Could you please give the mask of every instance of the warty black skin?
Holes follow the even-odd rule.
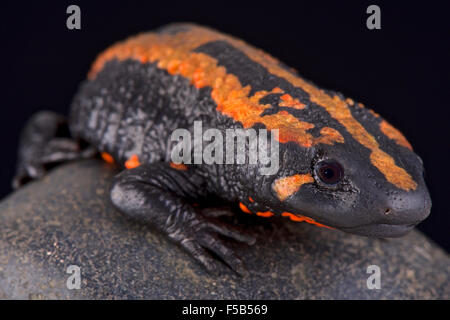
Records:
[[[256,240],[217,219],[218,212],[201,211],[192,204],[213,197],[229,202],[242,202],[253,212],[271,211],[278,215],[287,212],[307,216],[321,223],[347,232],[376,237],[393,237],[402,235],[428,216],[432,204],[422,176],[423,166],[419,157],[409,150],[396,144],[383,135],[378,128],[379,118],[355,105],[351,107],[352,114],[377,140],[381,147],[409,172],[418,185],[416,190],[407,192],[392,185],[369,161],[369,150],[360,145],[339,122],[329,116],[325,110],[314,106],[306,92],[275,76],[226,42],[218,41],[203,45],[195,50],[212,56],[231,73],[237,76],[243,85],[251,85],[252,91],[269,90],[279,87],[310,107],[301,110],[285,109],[295,116],[315,124],[312,134],[317,136],[321,128],[327,126],[339,130],[345,139],[345,143],[332,145],[319,144],[308,149],[293,143],[280,144],[280,168],[274,176],[263,176],[258,173],[259,165],[188,165],[188,170],[176,170],[169,165],[171,151],[175,143],[170,141],[171,132],[179,128],[186,128],[192,132],[194,121],[202,121],[203,129],[216,128],[223,132],[227,129],[242,128],[241,124],[217,111],[210,88],[197,89],[186,79],[178,75],[172,75],[150,63],[143,64],[134,60],[110,60],[93,80],[85,80],[73,101],[68,123],[73,141],[85,141],[98,151],[110,153],[118,163],[123,164],[133,153],[138,155],[142,166],[129,170],[125,170],[116,177],[111,190],[111,202],[124,214],[140,221],[154,225],[189,252],[210,271],[215,270],[214,261],[204,249],[212,250],[237,272],[245,273],[242,262],[216,235],[221,234],[250,244]],[[92,156],[92,149],[80,147],[66,138],[59,148],[42,153],[45,146],[54,144],[57,128],[67,125],[59,115],[37,116],[27,125],[21,145],[16,187],[24,177],[39,178],[44,174],[43,164]],[[278,178],[300,173],[312,173],[316,183],[306,184],[296,193],[283,202],[277,198],[272,187],[273,182]],[[315,164],[324,159],[335,159],[345,168],[345,178],[336,186],[326,186],[315,175]],[[276,105],[280,95],[272,94],[262,99],[272,104],[273,113],[283,108]]]

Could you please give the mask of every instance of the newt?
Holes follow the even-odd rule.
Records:
[[[194,24],[171,24],[151,32],[143,33],[114,44],[99,55],[75,96],[68,117],[44,111],[33,116],[24,129],[20,143],[18,169],[13,183],[16,188],[28,181],[45,176],[47,164],[90,157],[100,153],[105,161],[118,163],[124,170],[114,178],[110,193],[112,204],[124,215],[156,227],[188,252],[208,270],[214,270],[218,262],[207,251],[212,251],[238,273],[246,273],[242,261],[220,236],[251,244],[255,239],[219,217],[221,213],[201,209],[197,204],[206,199],[216,198],[228,203],[238,204],[243,212],[265,218],[282,217],[363,236],[380,237],[400,237],[430,215],[431,201],[423,176],[423,163],[402,133],[373,111],[338,92],[319,88],[272,56],[232,36]],[[263,128],[271,132],[278,131],[279,167],[273,175],[262,175],[259,169],[267,164],[174,163],[170,155],[175,143],[170,138],[175,129],[184,128],[193,133],[195,121],[201,121],[204,129],[213,128],[218,130]]]

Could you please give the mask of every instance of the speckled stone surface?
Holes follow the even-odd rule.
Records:
[[[216,276],[209,275],[181,249],[150,228],[127,220],[114,210],[108,199],[109,187],[114,168],[95,159],[57,167],[42,181],[30,184],[0,202],[0,298],[43,299],[219,299],[450,299],[450,257],[417,230],[402,238],[387,240],[365,238],[282,219],[269,219],[240,215],[234,221],[257,236],[258,242],[252,247],[230,241],[233,247],[246,263],[250,275],[240,278],[223,265]],[[70,264],[81,267],[81,289],[68,290],[65,283],[70,275],[65,271]],[[368,290],[366,283],[370,275],[366,273],[368,265],[378,265],[381,270],[381,290]]]

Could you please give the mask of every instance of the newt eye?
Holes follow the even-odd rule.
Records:
[[[334,185],[340,182],[344,175],[344,170],[342,166],[338,162],[334,160],[325,160],[320,162],[316,166],[316,174],[319,179],[324,183],[328,185]]]

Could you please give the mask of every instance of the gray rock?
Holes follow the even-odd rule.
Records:
[[[222,265],[219,275],[209,275],[181,249],[150,228],[126,219],[111,206],[108,196],[109,184],[116,169],[96,159],[63,165],[57,168],[41,181],[32,183],[14,193],[0,203],[0,298],[63,299],[132,299],[136,298],[157,299],[217,299],[421,299],[450,299],[450,257],[417,230],[402,238],[387,240],[365,238],[282,219],[267,219],[240,214],[233,220],[257,236],[258,242],[252,247],[230,241],[231,245],[244,260],[250,275],[241,278]],[[66,282],[70,275],[65,272],[70,264],[81,267],[81,289],[67,290]],[[378,265],[381,271],[381,289],[368,290],[367,285],[368,265]]]

